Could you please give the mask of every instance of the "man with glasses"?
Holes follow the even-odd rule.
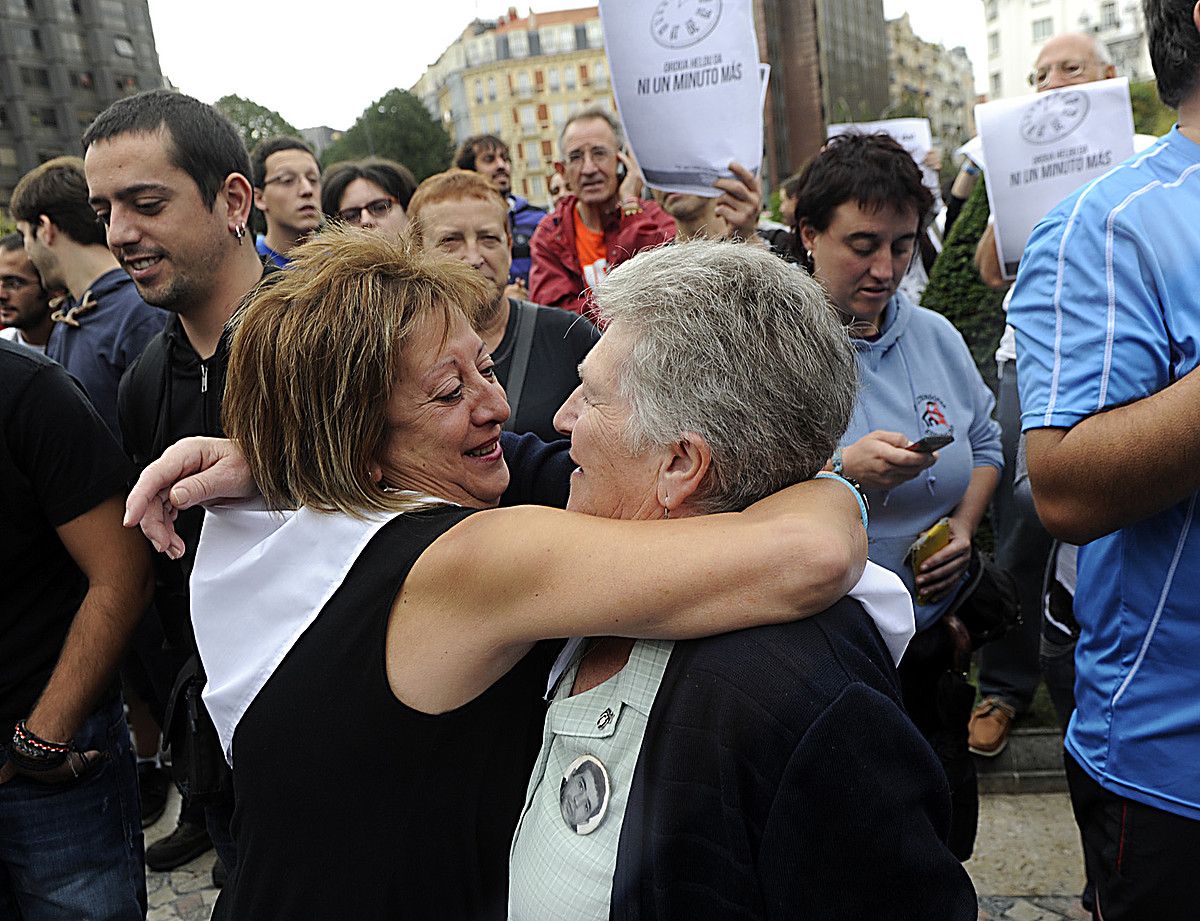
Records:
[[[640,199],[644,181],[622,147],[621,128],[614,118],[602,108],[588,108],[571,116],[560,133],[561,160],[555,168],[565,176],[571,194],[564,195],[538,228],[531,241],[530,300],[538,304],[559,307],[594,318],[590,309],[590,289],[617,265],[641,251],[675,238],[675,222],[657,203]]]
[[[37,271],[25,252],[22,234],[15,232],[0,237],[0,322],[5,328],[0,330],[0,338],[17,343],[44,354],[53,325],[48,296],[43,287]]]
[[[23,176],[12,194],[10,209],[24,238],[25,249],[47,287],[67,289],[68,295],[59,301],[52,316],[56,324],[45,351],[79,381],[114,437],[120,439],[117,404],[119,381],[152,338],[162,330],[169,315],[145,302],[106,245],[104,230],[88,202],[88,189],[82,161],[77,157],[59,157],[46,162]]]
[[[510,297],[524,298],[528,296],[527,288],[531,263],[530,240],[540,222],[547,214],[544,210],[533,205],[526,199],[513,193],[511,178],[511,156],[508,146],[499,138],[493,135],[478,135],[464,140],[455,157],[455,166],[461,169],[478,172],[487,177],[505,198],[509,206],[509,221],[512,240],[512,256],[508,282],[510,286],[508,293]]]
[[[256,237],[256,250],[261,257],[278,268],[286,268],[289,262],[287,253],[317,229],[321,222],[321,175],[320,166],[310,148],[299,138],[281,136],[265,140],[256,145],[251,155],[255,205],[265,218],[267,232]]]
[[[1015,577],[1024,617],[1021,625],[1002,639],[981,650],[979,682],[983,699],[972,715],[969,731],[969,746],[975,754],[992,758],[1004,750],[1015,719],[1029,708],[1042,676],[1039,666],[1039,644],[1042,631],[1041,602],[1044,574],[1052,542],[1033,510],[1013,498],[1013,482],[1020,431],[1020,404],[1017,386],[1015,332],[1008,325],[996,353],[998,384],[997,418],[1002,428],[1002,441],[1006,466],[994,498],[993,517],[997,540],[997,562]],[[1039,93],[1116,77],[1107,47],[1095,35],[1068,32],[1046,41],[1027,79]],[[989,223],[976,249],[975,261],[984,282],[994,289],[1006,289],[1012,284],[1003,277],[995,244],[994,224]],[[1061,683],[1059,677],[1048,672],[1046,680]]]

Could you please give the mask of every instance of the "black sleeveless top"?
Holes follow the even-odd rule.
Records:
[[[374,536],[318,617],[293,647],[243,716],[234,735],[236,805],[233,822],[239,862],[219,900],[215,917],[243,921],[274,919],[326,921],[504,919],[506,912],[509,849],[541,737],[545,706],[542,698],[548,671],[561,643],[542,643],[477,699],[447,714],[432,716],[413,711],[395,698],[386,679],[385,636],[391,605],[414,562],[435,539],[472,512],[449,506],[393,519]]]

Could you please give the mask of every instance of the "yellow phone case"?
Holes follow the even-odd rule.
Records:
[[[944,517],[920,535],[907,551],[905,559],[915,575],[919,572],[920,568],[928,559],[947,545],[951,538],[949,519]],[[916,599],[918,604],[927,604],[930,600],[924,595],[919,592]]]

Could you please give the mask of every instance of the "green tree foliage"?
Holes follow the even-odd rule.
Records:
[[[1166,134],[1173,126],[1177,117],[1176,112],[1162,103],[1158,95],[1154,80],[1131,84],[1130,89],[1135,131],[1139,133],[1155,136]]]
[[[325,166],[341,161],[376,156],[397,160],[407,166],[419,181],[448,168],[453,154],[453,147],[449,136],[440,124],[434,120],[416,97],[407,91],[398,88],[392,90],[365,110],[352,127],[326,149],[322,159]]]
[[[276,111],[266,108],[251,100],[235,95],[227,95],[216,102],[215,107],[230,119],[241,135],[247,149],[252,149],[260,140],[283,135],[299,137],[301,133]]]
[[[1002,306],[1005,292],[993,290],[983,283],[974,263],[975,250],[986,227],[990,211],[985,182],[981,176],[968,200],[964,205],[933,267],[922,300],[922,305],[944,315],[962,333],[985,380],[994,388],[996,380],[994,355],[1005,326],[1005,318]]]

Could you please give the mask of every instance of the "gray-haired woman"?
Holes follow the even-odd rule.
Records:
[[[608,637],[570,645],[557,664],[543,741],[512,850],[509,911],[512,919],[700,918],[725,917],[854,919],[892,917],[973,919],[978,910],[969,878],[946,846],[950,804],[935,756],[904,713],[894,666],[909,635],[883,637],[850,596],[808,620],[684,642]],[[856,399],[853,349],[836,314],[809,279],[767,252],[717,243],[691,243],[644,253],[614,271],[596,293],[608,332],[581,366],[583,385],[560,410],[555,425],[571,437],[575,472],[569,509],[622,518],[685,517],[740,510],[786,484],[817,475],[847,424]],[[603,798],[575,779],[588,762],[603,773]],[[900,580],[870,563],[867,578],[885,592]],[[582,827],[577,820],[581,800],[595,817]],[[854,883],[868,867],[874,886]]]

